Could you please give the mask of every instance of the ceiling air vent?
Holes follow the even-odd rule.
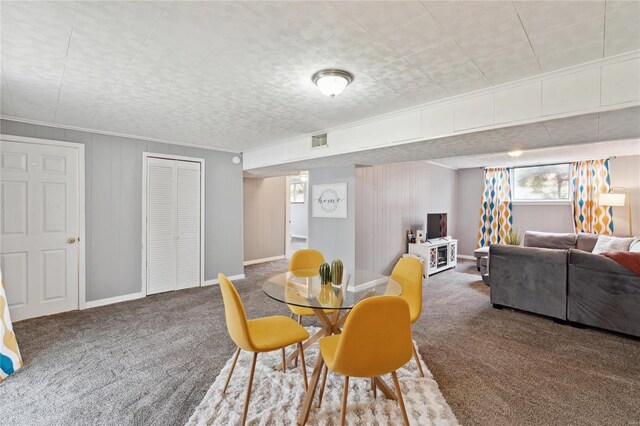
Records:
[[[312,136],[312,142],[311,147],[313,148],[326,147],[327,145],[327,135],[326,133],[324,134],[316,135]]]

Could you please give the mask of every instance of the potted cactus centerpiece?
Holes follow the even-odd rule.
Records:
[[[327,263],[323,263],[319,268],[319,272],[321,283],[322,285],[326,285],[331,283],[331,268],[329,264]]]
[[[334,260],[333,260],[331,268],[331,281],[334,285],[339,286],[342,284],[343,274],[343,270],[344,270],[342,261],[338,259]]]

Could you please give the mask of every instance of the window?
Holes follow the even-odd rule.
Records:
[[[512,171],[512,197],[514,201],[550,201],[569,200],[569,164],[559,164],[555,165],[547,165],[543,166],[514,168]]]
[[[304,193],[305,193],[305,182],[301,182],[297,183],[290,183],[290,203],[304,203],[305,199]]]

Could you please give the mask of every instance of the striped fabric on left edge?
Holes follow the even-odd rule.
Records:
[[[22,360],[15,335],[13,331],[12,325],[9,312],[7,299],[2,280],[2,276],[0,272],[0,382],[23,366]]]

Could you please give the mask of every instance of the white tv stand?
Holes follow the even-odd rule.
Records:
[[[414,243],[409,243],[409,254],[415,254],[425,259],[424,268],[423,272],[425,277],[448,269],[456,267],[457,261],[457,239],[438,238],[429,240],[427,242],[418,244]]]

